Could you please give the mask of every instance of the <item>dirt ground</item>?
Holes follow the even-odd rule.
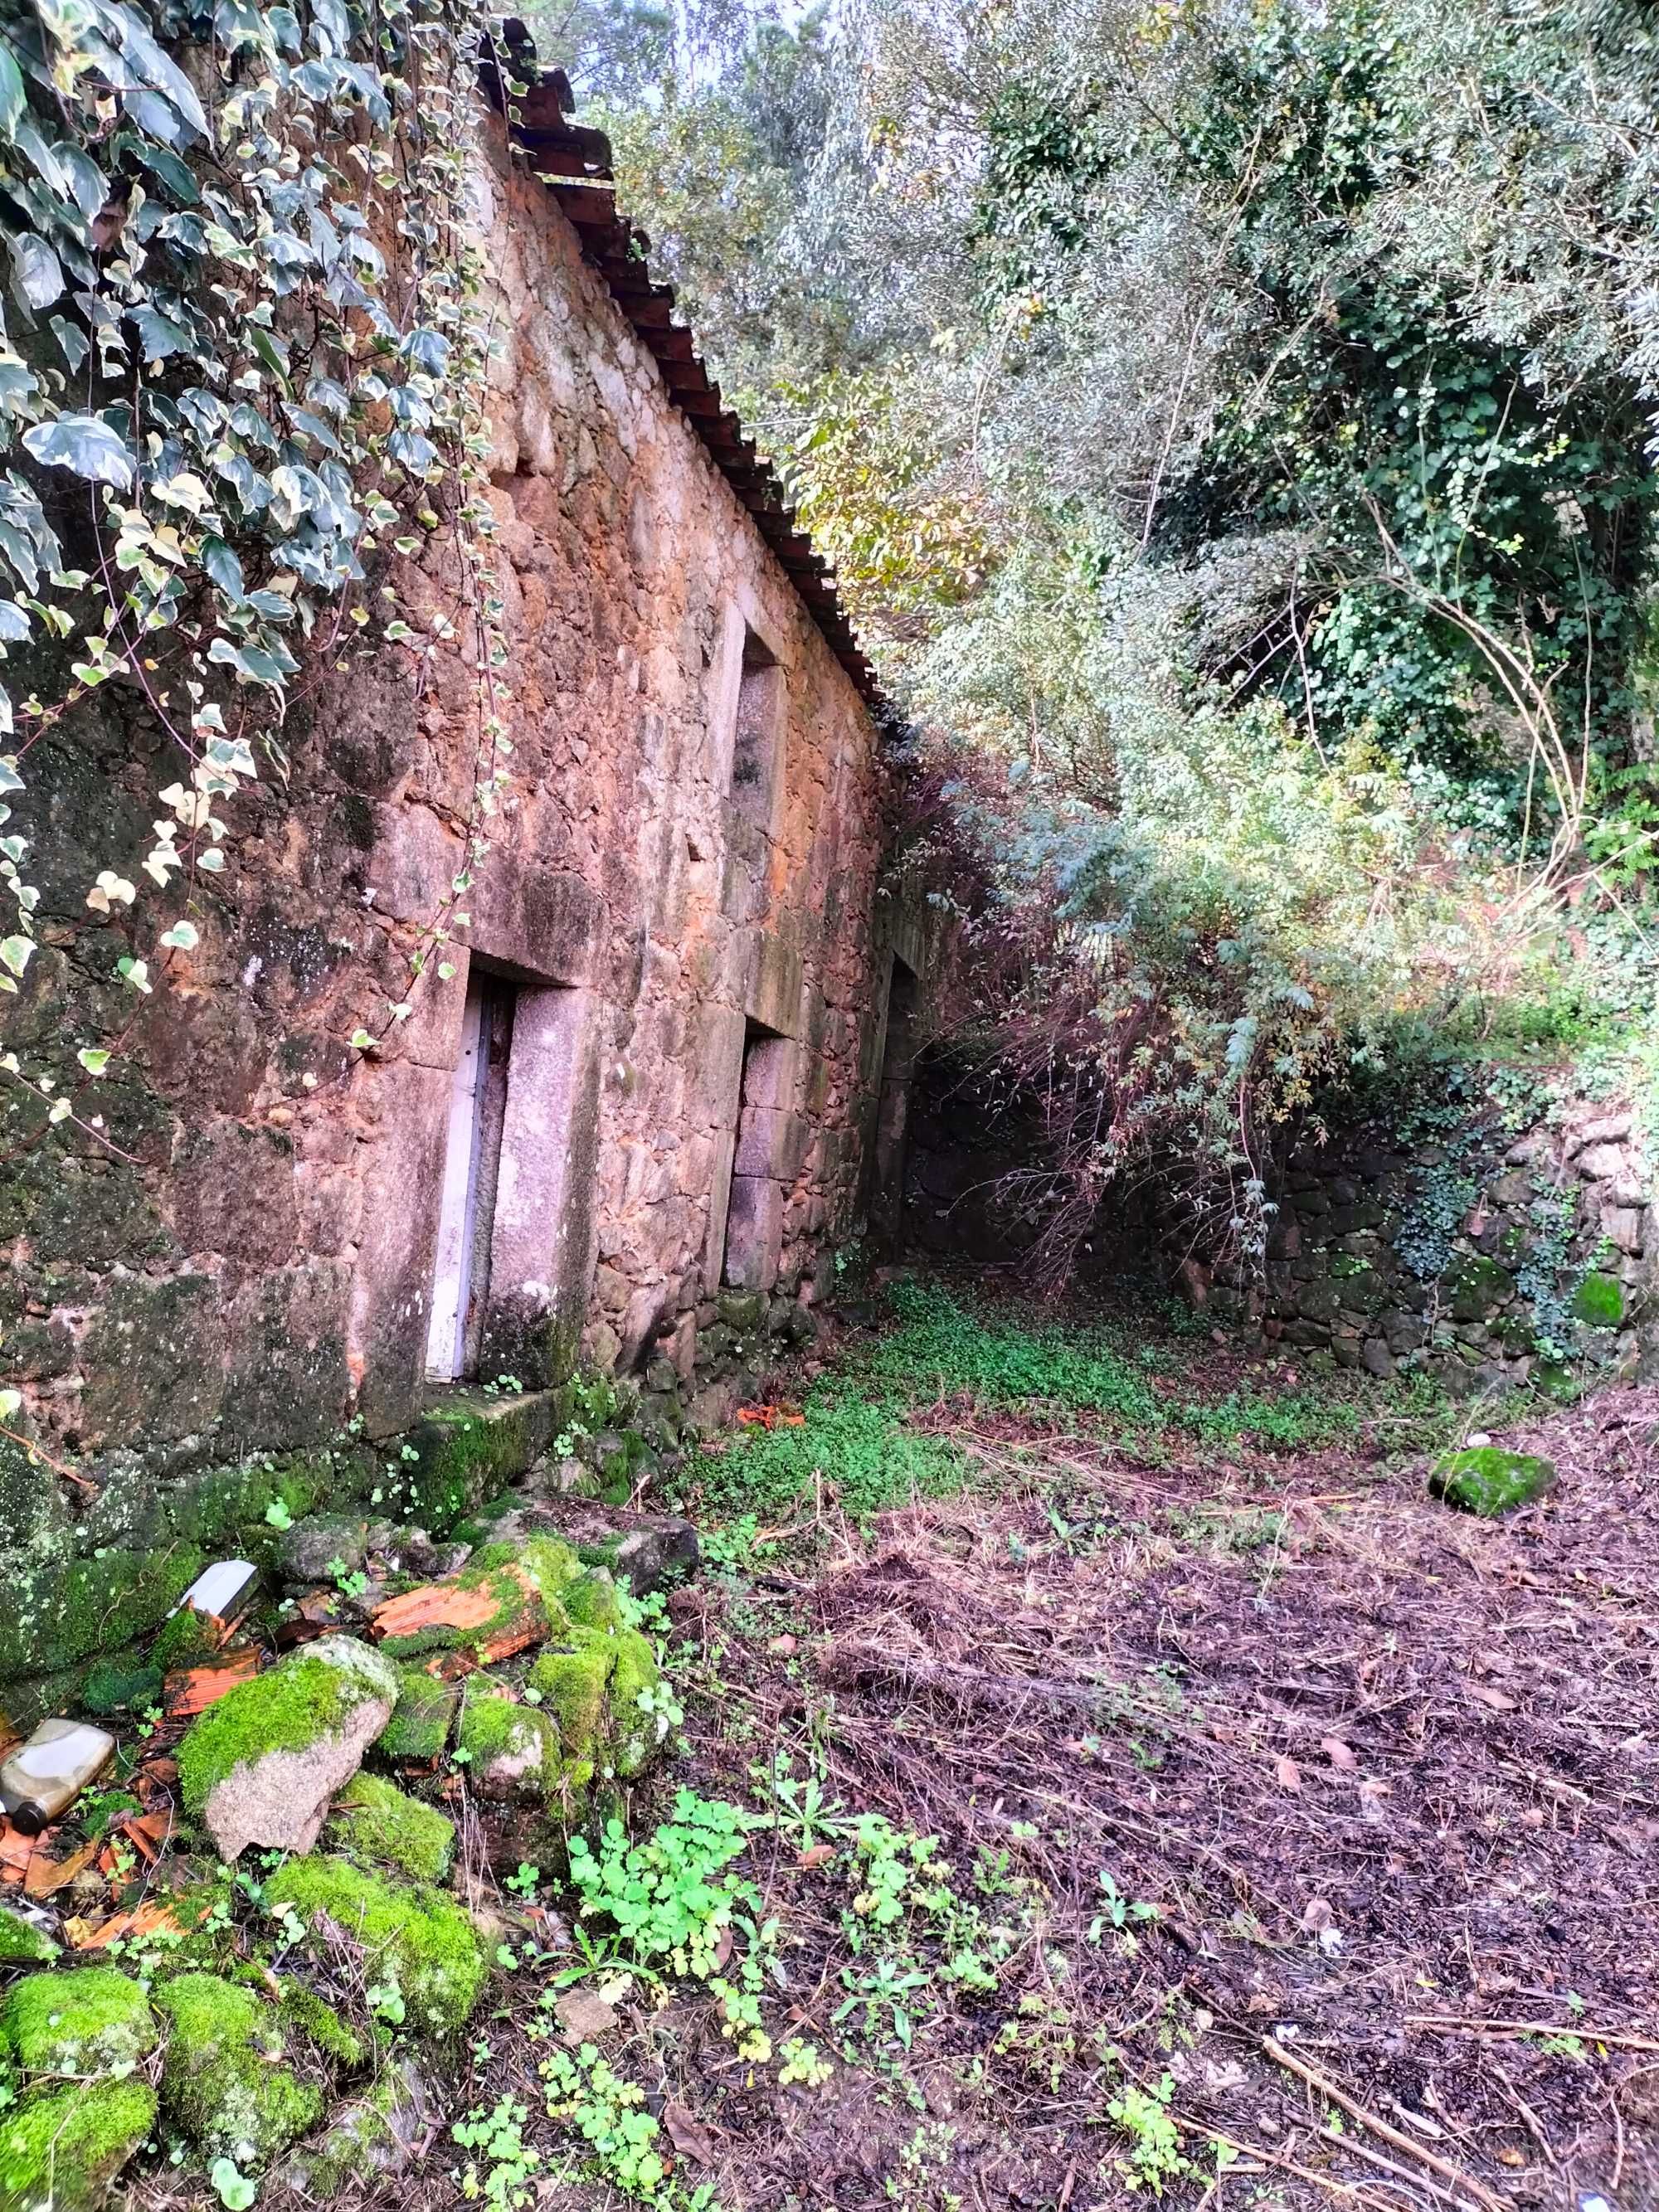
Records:
[[[842,2008],[868,1963],[847,1950],[847,1884],[783,1828],[755,1839],[750,1865],[781,1934],[778,2010],[834,2064],[824,2084],[787,2087],[734,2052],[708,2000],[623,2002],[606,2056],[642,2083],[676,2148],[675,2183],[729,2208],[1085,2212],[1159,2192],[1182,2206],[1554,2207],[1659,2209],[1659,1766],[1654,1675],[1659,1645],[1659,1391],[1625,1388],[1504,1437],[1557,1462],[1553,1492],[1498,1524],[1468,1519],[1426,1498],[1421,1463],[1388,1465],[1375,1435],[1310,1454],[1208,1449],[1153,1465],[1081,1436],[942,1404],[927,1417],[981,1462],[987,1492],[889,1513],[859,1538],[826,1513],[813,1565],[734,1559],[673,1596],[690,1753],[667,1784],[741,1802],[780,1752],[819,1780],[825,1814],[872,1814],[930,1838],[963,1887],[978,1868],[1012,1937],[989,1990],[918,1984],[909,2034],[852,2039]],[[564,2211],[610,2201],[540,2116],[539,2057],[507,2009],[482,2025],[489,2055],[447,2091],[477,2106],[519,2096],[544,2157],[526,2201]],[[377,2211],[457,2204],[456,2149],[436,2135],[414,2172],[350,2200]],[[940,1957],[916,1931],[902,1961],[928,1974]]]

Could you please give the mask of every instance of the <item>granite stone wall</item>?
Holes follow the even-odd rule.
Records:
[[[342,675],[319,653],[285,730],[291,779],[240,806],[225,874],[194,898],[200,944],[136,1016],[129,1051],[82,1104],[109,1141],[42,1127],[21,1093],[4,1100],[0,1364],[23,1390],[28,1431],[97,1488],[410,1426],[422,1410],[440,1189],[469,969],[515,994],[478,1379],[505,1372],[532,1391],[582,1368],[635,1378],[698,1419],[716,1419],[734,1390],[732,1346],[811,1306],[821,1252],[854,1228],[880,1084],[885,996],[902,924],[878,894],[884,859],[879,744],[858,692],[556,209],[497,137],[476,179],[484,263],[499,293],[490,476],[508,640],[512,791],[465,901],[453,981],[424,984],[378,1052],[354,1054],[346,1040],[409,994],[408,954],[466,863],[463,835],[477,763],[478,690],[468,636],[429,655],[390,642]],[[40,951],[7,1018],[10,1040],[98,1036],[136,1011],[112,979],[134,921],[86,911],[85,883],[113,854],[143,857],[156,789],[176,772],[141,697],[107,685],[40,740],[24,832],[44,890]],[[416,629],[457,604],[441,532],[397,577]],[[0,1485],[0,1556],[26,1539],[44,1476],[37,1467]]]

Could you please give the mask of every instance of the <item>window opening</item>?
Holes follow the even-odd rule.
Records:
[[[737,722],[732,759],[731,795],[741,812],[764,829],[769,823],[784,684],[783,672],[763,641],[751,630],[746,630],[738,692]]]
[[[912,970],[895,956],[890,981],[879,1092],[878,1102],[870,1215],[873,1246],[884,1256],[896,1256],[902,1249],[903,1239],[903,1191],[910,1089],[916,1053],[917,978]]]
[[[736,1172],[732,1178],[726,1230],[722,1277],[726,1284],[742,1288],[770,1290],[775,1281],[781,1252],[783,1206],[798,1164],[789,1153],[795,1065],[793,1043],[750,1019],[745,1027],[736,1144]]]

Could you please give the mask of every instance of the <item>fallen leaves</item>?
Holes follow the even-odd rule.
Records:
[[[40,1850],[34,1850],[23,1876],[24,1894],[35,1901],[49,1898],[70,1884],[96,1861],[103,1846],[100,1838],[94,1838],[63,1859],[53,1858]]]
[[[1344,1771],[1354,1771],[1358,1763],[1355,1753],[1346,1742],[1337,1737],[1328,1735],[1321,1738],[1320,1746],[1334,1768]]]
[[[677,2152],[696,2164],[706,2167],[712,2166],[715,2159],[714,2145],[708,2133],[684,2106],[671,2100],[665,2104],[662,2113],[662,2123]]]
[[[758,1426],[769,1431],[782,1427],[793,1428],[805,1426],[805,1413],[798,1408],[785,1405],[767,1404],[738,1407],[735,1418],[739,1425],[745,1426]]]
[[[1276,1778],[1280,1787],[1288,1791],[1299,1791],[1302,1782],[1301,1770],[1297,1761],[1287,1754],[1280,1754],[1275,1761],[1274,1771]]]
[[[186,1931],[170,1906],[151,1900],[130,1910],[119,1911],[103,1923],[94,1923],[86,1917],[71,1918],[64,1923],[64,1936],[76,1950],[102,1950],[115,1942],[164,1932],[184,1935]]]

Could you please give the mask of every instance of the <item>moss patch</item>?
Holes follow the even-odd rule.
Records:
[[[0,1621],[0,1679],[54,1672],[98,1652],[122,1646],[154,1627],[169,1610],[205,1564],[201,1552],[191,1545],[149,1553],[112,1550],[99,1557],[22,1568],[15,1577],[9,1594],[12,1601]]]
[[[369,1953],[376,1982],[394,1979],[404,2003],[407,2026],[447,2035],[458,2030],[472,2011],[487,1978],[487,1966],[470,1919],[454,1900],[428,1886],[398,1884],[366,1872],[336,1856],[291,1859],[267,1884],[266,1897],[272,1906],[290,1905],[307,1925],[311,1942],[325,1942],[328,1923]]]
[[[381,1777],[359,1772],[337,1798],[324,1834],[327,1847],[349,1856],[373,1861],[421,1881],[437,1882],[447,1877],[454,1856],[456,1832],[453,1821],[443,1812],[418,1802]]]
[[[283,2063],[286,2045],[276,2010],[246,1989],[206,1973],[185,1973],[164,1985],[155,2002],[171,2023],[162,2081],[162,2107],[209,2159],[227,2155],[241,2166],[259,2166],[316,2123],[324,2109],[321,2090],[301,2081]]]
[[[159,1701],[162,1685],[161,1668],[135,1652],[100,1658],[87,1671],[77,1697],[81,1711],[100,1717],[126,1711],[139,1711]]]
[[[458,1688],[437,1680],[416,1667],[402,1665],[398,1669],[399,1692],[392,1717],[379,1741],[378,1750],[384,1758],[397,1765],[436,1765],[446,1749],[459,1699]]]
[[[562,1594],[562,1602],[569,1619],[579,1626],[607,1631],[620,1630],[625,1624],[619,1594],[615,1581],[607,1571],[585,1573],[569,1584]],[[618,1547],[623,1539],[616,1538],[612,1548]]]
[[[115,2178],[151,2131],[157,2114],[155,2093],[143,2080],[127,2079],[30,2092],[15,2108],[0,2113],[0,2205],[15,2212],[88,2212],[102,2204]]]
[[[617,1639],[596,1628],[573,1627],[565,1649],[545,1651],[538,1658],[528,1677],[529,1686],[540,1694],[544,1707],[557,1726],[562,1750],[566,1757],[594,1756],[606,1723],[606,1690],[617,1662]]]
[[[347,1715],[372,1697],[394,1700],[398,1685],[394,1669],[370,1647],[343,1638],[331,1638],[299,1651],[270,1671],[231,1690],[194,1722],[179,1747],[179,1777],[185,1808],[192,1818],[201,1818],[211,1790],[240,1765],[273,1751],[301,1751],[341,1727]]]
[[[1438,1462],[1430,1475],[1430,1492],[1447,1503],[1482,1517],[1495,1517],[1517,1506],[1532,1502],[1553,1486],[1556,1475],[1553,1463],[1544,1458],[1509,1451],[1495,1446],[1481,1446],[1448,1454]]]
[[[445,1534],[483,1498],[502,1488],[513,1476],[524,1473],[543,1449],[552,1430],[554,1407],[544,1394],[497,1401],[453,1402],[434,1409],[409,1433],[408,1444],[416,1455],[407,1479],[406,1501],[409,1516],[435,1534]]]
[[[667,1730],[658,1717],[642,1710],[641,1697],[660,1686],[660,1672],[650,1644],[638,1631],[624,1629],[615,1638],[617,1656],[610,1688],[617,1741],[612,1765],[617,1775],[629,1779],[641,1771],[661,1747]]]
[[[370,2043],[345,2023],[330,2004],[290,1975],[283,1980],[279,2009],[284,2021],[307,2039],[320,2054],[353,2071],[368,2064],[374,2054]]]
[[[30,1964],[48,1965],[60,1955],[60,1947],[33,1923],[9,1907],[0,1905],[0,1965]]]
[[[0,2008],[0,2047],[25,2075],[97,2076],[120,2066],[136,2066],[155,2046],[159,2035],[148,1999],[139,1984],[113,1967],[88,1966],[31,1975],[14,1985]]]
[[[1573,1296],[1571,1310],[1573,1318],[1593,1328],[1609,1329],[1620,1328],[1626,1316],[1624,1288],[1616,1278],[1601,1271],[1592,1271],[1587,1274]]]
[[[183,1607],[164,1622],[151,1648],[151,1662],[162,1672],[191,1665],[213,1655],[216,1650],[215,1632],[206,1617],[196,1612],[193,1607]]]
[[[490,1693],[470,1693],[461,1714],[457,1748],[482,1795],[539,1802],[545,1795],[558,1763],[558,1744],[550,1721],[537,1709]]]

